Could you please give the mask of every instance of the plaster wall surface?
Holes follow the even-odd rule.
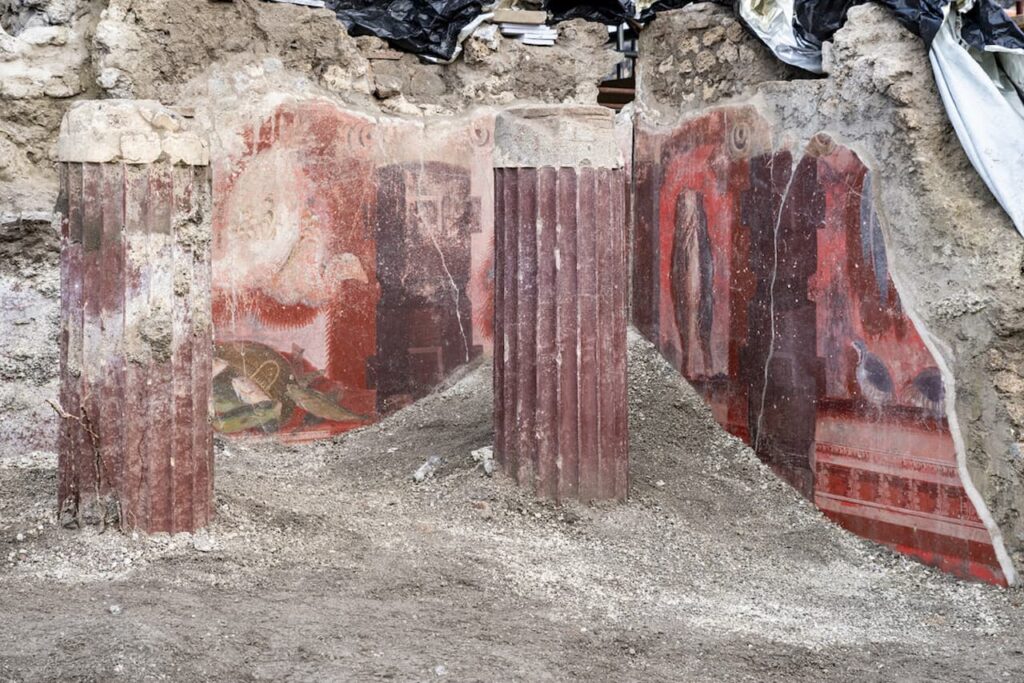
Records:
[[[878,7],[857,7],[826,52],[827,78],[808,80],[757,62],[774,58],[750,37],[739,41],[756,62],[701,57],[727,42],[734,19],[720,7],[699,5],[660,16],[661,30],[681,37],[669,42],[642,36],[637,130],[633,320],[710,400],[721,423],[753,444],[761,456],[841,524],[961,574],[996,580],[1013,579],[1022,554],[1021,367],[1024,245],[970,166],[946,120],[921,44]],[[865,352],[882,362],[887,375],[878,391],[857,374]],[[712,71],[672,78],[669,64],[685,59],[711,63]]]
[[[213,308],[216,341],[214,377],[215,426],[221,433],[303,439],[320,437],[364,425],[425,395],[458,367],[490,350],[493,289],[493,113],[483,110],[459,118],[424,122],[363,115],[325,100],[296,100],[278,104],[267,117],[240,131],[241,151],[215,160],[213,269],[214,273]]]

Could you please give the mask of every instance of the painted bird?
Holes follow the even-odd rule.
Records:
[[[855,340],[851,344],[858,354],[858,363],[856,369],[856,378],[862,395],[876,410],[880,411],[882,406],[891,401],[894,395],[894,385],[891,375],[880,358],[868,351],[864,342],[860,340]]]
[[[939,419],[944,415],[945,388],[941,374],[937,367],[929,367],[922,370],[905,386],[904,390],[909,399],[923,408],[934,418]]]

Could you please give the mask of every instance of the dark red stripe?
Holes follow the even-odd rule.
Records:
[[[627,365],[626,335],[628,315],[628,282],[629,276],[627,252],[628,214],[626,199],[628,195],[627,174],[620,169],[611,172],[612,220],[609,238],[612,243],[613,257],[610,267],[614,272],[605,280],[612,289],[612,307],[609,328],[612,352],[610,367],[608,372],[613,391],[611,402],[613,409],[611,427],[612,439],[615,446],[614,489],[608,494],[616,500],[625,500],[628,494],[629,479]]]
[[[518,247],[517,266],[517,308],[518,366],[514,375],[517,380],[517,424],[516,437],[518,454],[516,476],[518,483],[534,485],[534,462],[536,443],[536,324],[537,290],[537,170],[530,168],[522,168],[514,171],[518,178],[518,196],[519,212],[517,226],[517,243]]]
[[[536,363],[536,431],[537,491],[540,496],[554,499],[558,496],[557,447],[557,414],[556,309],[556,231],[557,213],[556,170],[549,167],[538,169],[537,224],[537,248]]]
[[[504,414],[506,426],[506,432],[504,437],[505,471],[515,478],[518,469],[517,446],[515,436],[519,417],[517,402],[518,389],[516,379],[519,365],[518,354],[519,347],[517,330],[518,312],[518,225],[519,219],[518,190],[518,178],[514,171],[506,169],[503,173],[504,206],[505,210],[503,221],[505,264],[504,289],[505,303],[504,319],[505,327],[504,332],[507,349],[504,376],[506,380],[504,390]]]
[[[558,172],[558,214],[557,243],[559,262],[556,278],[557,300],[557,328],[558,386],[557,402],[559,414],[558,422],[559,498],[576,498],[579,492],[578,435],[578,378],[577,374],[578,334],[577,248],[577,181],[575,168],[560,168]]]
[[[149,364],[149,401],[148,414],[149,440],[147,458],[150,462],[148,483],[151,509],[150,531],[168,531],[172,530],[173,484],[172,459],[173,453],[174,417],[173,373],[172,360],[167,354],[173,350],[164,346],[165,339],[160,342],[148,344]],[[149,326],[154,330],[157,323],[162,325],[173,319],[174,295],[174,264],[172,240],[172,182],[170,169],[162,165],[150,166],[150,200],[146,234],[152,242],[152,259],[147,265],[150,276],[149,300],[150,306]],[[154,317],[159,309],[161,318]]]
[[[493,263],[493,295],[494,299],[493,314],[493,391],[495,447],[495,455],[499,462],[504,462],[504,446],[503,439],[505,432],[504,399],[503,391],[504,385],[505,352],[504,339],[504,305],[505,295],[504,290],[505,276],[504,271],[505,263],[504,258],[505,248],[503,224],[503,218],[505,211],[503,173],[503,169],[494,169],[494,240]]]
[[[172,356],[172,422],[171,489],[171,531],[189,530],[193,527],[194,440],[192,426],[194,419],[192,367],[193,363],[192,304],[192,290],[194,283],[194,260],[189,235],[180,234],[178,226],[190,226],[192,210],[192,191],[193,173],[191,167],[176,167],[172,174],[172,225],[174,229],[172,252],[173,269]]]
[[[102,329],[99,355],[103,360],[100,400],[100,410],[102,422],[101,445],[103,455],[105,491],[120,491],[124,464],[124,444],[125,404],[124,400],[125,366],[121,346],[124,334],[124,293],[125,289],[124,268],[124,166],[117,164],[103,165],[102,200],[102,215],[100,312]]]
[[[581,168],[578,175],[577,236],[579,319],[579,364],[578,368],[579,396],[579,498],[585,502],[600,496],[599,454],[598,355],[598,296],[597,243],[595,207],[595,171],[591,168]]]

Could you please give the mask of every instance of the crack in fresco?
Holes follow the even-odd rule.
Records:
[[[222,433],[304,440],[342,432],[373,421],[426,395],[456,368],[485,350],[479,342],[490,338],[490,317],[482,314],[494,283],[485,271],[494,245],[481,222],[481,195],[490,186],[490,156],[464,144],[472,126],[493,127],[493,119],[468,119],[427,131],[422,123],[364,117],[324,101],[280,104],[269,116],[238,131],[242,152],[220,157],[214,217],[216,279],[214,309],[220,371],[215,379],[215,424]],[[249,373],[247,355],[277,369],[275,373]],[[228,130],[213,130],[216,140],[228,139]]]
[[[469,362],[470,358],[470,350],[465,328],[459,308],[459,301],[462,294],[447,264],[444,254],[433,233],[429,232],[430,239],[438,253],[441,261],[442,266],[447,276],[452,288],[454,300],[454,308],[464,349],[465,357],[465,362]]]

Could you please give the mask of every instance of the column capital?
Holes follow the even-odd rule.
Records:
[[[62,122],[57,147],[58,161],[74,163],[111,163],[144,164],[165,161],[173,165],[206,166],[210,163],[208,144],[204,137],[189,129],[189,122],[178,113],[153,100],[96,100],[75,103],[67,112]]]
[[[585,105],[538,105],[511,108],[496,115],[494,165],[498,168],[582,167],[619,168],[623,167],[623,159],[614,137],[614,113],[606,107]]]

